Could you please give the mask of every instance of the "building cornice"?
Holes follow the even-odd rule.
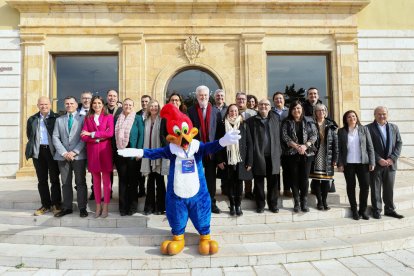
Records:
[[[307,14],[312,13],[322,14],[329,13],[340,13],[354,14],[358,12],[370,3],[370,0],[264,0],[251,1],[247,0],[177,0],[173,1],[161,0],[7,0],[7,4],[23,13],[66,13],[161,13],[165,13],[169,12],[180,13],[272,13],[303,13]]]

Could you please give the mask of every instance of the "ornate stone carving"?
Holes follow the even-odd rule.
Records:
[[[183,49],[186,56],[191,64],[193,64],[201,51],[204,51],[204,47],[201,43],[197,36],[191,35],[193,36],[188,37],[181,46],[181,49]]]

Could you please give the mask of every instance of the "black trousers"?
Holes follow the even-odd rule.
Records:
[[[310,170],[313,159],[312,157],[310,158],[303,155],[296,154],[292,156],[286,156],[287,166],[289,166],[289,173],[291,181],[292,187],[292,193],[294,198],[296,199],[300,198],[301,201],[307,201],[307,199],[309,184],[308,180],[309,178]]]
[[[59,169],[57,161],[54,160],[50,151],[49,147],[41,146],[40,145],[38,158],[33,158],[33,162],[38,180],[38,190],[40,195],[41,203],[43,207],[49,208],[53,205],[60,205],[62,199],[60,183],[59,178]],[[48,174],[51,184],[50,190],[49,191],[48,178]]]
[[[141,166],[142,162],[142,159],[139,159],[137,164],[139,169],[138,176],[139,193],[143,195],[145,194],[145,178],[140,171]]]
[[[374,171],[370,173],[371,179],[370,185],[371,187],[371,202],[373,210],[374,211],[381,213],[382,209],[382,199],[384,202],[384,213],[389,213],[395,211],[395,206],[393,200],[393,192],[395,180],[396,171],[389,167],[383,167],[377,164]]]
[[[243,192],[243,181],[238,179],[238,171],[235,166],[230,165],[226,168],[228,171],[227,175],[228,177],[229,178],[225,179],[227,186],[228,197],[230,198],[241,197]]]
[[[266,177],[267,185],[267,201],[269,209],[277,208],[278,204],[278,196],[279,176],[275,174],[272,174],[272,161],[270,156],[265,158],[266,166],[266,176],[260,175],[254,175],[254,181],[255,185],[254,188],[254,192],[256,203],[257,208],[264,208],[265,206],[264,178]]]
[[[369,191],[369,164],[348,164],[344,166],[344,175],[346,182],[347,193],[351,208],[352,211],[357,211],[357,205],[355,187],[356,189],[356,176],[358,179],[360,189],[359,200],[360,205],[359,210],[361,212],[365,212],[367,207],[367,203]]]
[[[119,211],[125,213],[131,210],[137,211],[138,205],[138,190],[139,182],[140,166],[138,166],[138,163],[134,158],[124,157],[116,155],[115,160],[116,167],[118,172],[119,184]]]
[[[215,201],[216,187],[216,165],[214,161],[212,160],[206,160],[208,161],[203,161],[204,171],[206,179],[207,186],[210,196],[212,204],[215,204],[216,200]]]
[[[165,211],[165,198],[166,190],[165,185],[164,176],[160,174],[155,172],[151,172],[148,177],[147,188],[147,193],[145,203],[144,211],[163,212]],[[156,189],[154,188],[156,184]]]

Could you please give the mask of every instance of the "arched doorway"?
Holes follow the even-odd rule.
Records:
[[[212,93],[216,90],[223,87],[222,86],[216,77],[209,71],[203,68],[197,67],[186,67],[175,74],[171,79],[167,87],[166,94],[166,100],[172,92],[176,92],[180,94],[184,99],[185,104],[189,107],[194,104],[195,98],[195,90],[197,86],[202,85],[206,85],[210,90],[210,101],[213,101]]]

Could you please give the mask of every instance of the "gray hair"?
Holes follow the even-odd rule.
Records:
[[[82,96],[82,95],[86,94],[90,94],[88,95],[93,96],[93,93],[89,91],[83,91],[81,94],[81,98]]]
[[[247,99],[247,94],[244,92],[237,92],[236,95],[236,100],[238,96],[242,95],[246,97]]]
[[[217,89],[214,93],[214,98],[218,93],[223,92],[221,93],[225,94],[225,91],[222,89]]]
[[[198,93],[202,91],[207,91],[208,94],[210,94],[210,91],[208,87],[204,85],[201,85],[197,87],[196,90],[196,95],[200,94]]]
[[[319,104],[316,104],[313,110],[313,117],[316,118],[316,110],[323,110],[321,109],[325,110],[325,119],[328,115],[328,111],[327,106],[321,103],[317,103]]]
[[[378,110],[383,109],[388,113],[388,108],[384,106],[377,106],[374,110],[374,116]]]

